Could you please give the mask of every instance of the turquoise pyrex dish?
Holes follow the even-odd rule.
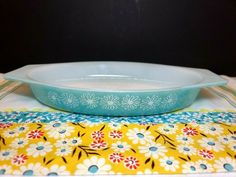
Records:
[[[5,79],[20,81],[29,84],[35,97],[42,103],[54,108],[65,111],[76,113],[111,116],[131,116],[150,115],[164,113],[181,109],[186,107],[193,103],[201,88],[206,87],[226,84],[227,81],[219,76],[207,70],[203,69],[188,68],[182,67],[153,64],[130,62],[75,62],[73,63],[45,64],[33,65],[28,65],[19,69],[15,70],[4,75]]]

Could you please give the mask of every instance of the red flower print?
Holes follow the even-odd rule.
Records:
[[[183,132],[187,135],[193,136],[198,135],[198,131],[195,129],[191,127],[185,127],[183,130]]]
[[[139,165],[139,160],[134,157],[130,156],[131,157],[127,157],[124,161],[124,164],[126,168],[128,168],[132,170],[137,169],[137,168],[140,164]]]
[[[94,131],[92,134],[92,138],[96,140],[98,140],[104,138],[104,133],[101,131]]]
[[[118,139],[122,137],[122,132],[118,130],[119,131],[115,130],[110,132],[110,137],[114,138],[112,139],[118,138]]]
[[[107,145],[106,141],[105,143],[104,140],[98,139],[100,140],[96,140],[92,142],[94,143],[91,143],[90,147],[94,149],[98,149],[105,148]]]
[[[24,164],[27,159],[28,159],[27,155],[21,154],[20,155],[16,155],[12,160],[12,163],[18,165]]]
[[[214,157],[213,152],[212,152],[208,150],[202,149],[203,150],[199,150],[198,153],[199,155],[206,159],[213,159]]]
[[[45,133],[40,130],[33,130],[29,133],[28,134],[28,138],[36,139],[41,138],[44,134]]]
[[[0,123],[0,128],[4,128],[2,129],[7,128],[8,128],[14,124],[10,123],[6,123],[8,124]]]
[[[109,160],[110,160],[114,163],[119,163],[124,160],[124,155],[123,155],[120,153],[114,153],[109,155]]]

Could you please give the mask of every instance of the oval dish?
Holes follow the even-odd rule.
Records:
[[[3,75],[6,79],[24,82],[29,84],[36,98],[41,102],[47,105],[61,110],[78,113],[98,115],[115,116],[127,116],[148,115],[164,113],[184,108],[192,104],[202,87],[206,87],[226,84],[226,80],[207,70],[163,65],[129,62],[77,62],[73,63],[48,64],[34,65],[29,65]]]

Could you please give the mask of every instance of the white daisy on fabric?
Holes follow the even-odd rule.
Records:
[[[63,124],[59,122],[52,122],[45,124],[44,129],[48,131],[51,130],[53,130],[58,129],[63,126]]]
[[[25,132],[30,128],[28,126],[24,125],[19,125],[21,126],[17,126],[14,130],[19,133],[21,133]]]
[[[123,124],[119,123],[112,122],[110,123],[109,124],[110,129],[114,130],[118,130],[121,129],[122,125]]]
[[[70,140],[68,139],[59,139],[59,141],[58,139],[54,145],[57,147],[66,146],[70,146]]]
[[[95,127],[101,124],[99,123],[101,122],[96,122],[88,121],[89,120],[85,121],[82,122],[85,127]]]
[[[177,130],[177,128],[178,128],[176,124],[165,124],[159,127],[159,131],[164,134],[175,134]]]
[[[72,147],[68,146],[60,146],[62,147],[58,147],[55,153],[57,156],[66,156],[72,152]]]
[[[0,168],[0,176],[3,175],[10,175],[12,171],[12,167],[8,165],[1,165]]]
[[[192,162],[186,162],[186,163],[182,165],[183,170],[181,171],[184,173],[198,173],[199,172],[198,165],[197,167],[196,163]]]
[[[112,144],[111,147],[112,150],[113,148],[115,152],[121,152],[122,153],[126,151],[130,150],[131,146],[126,142],[117,141],[117,142]]]
[[[199,125],[199,130],[206,134],[215,135],[219,135],[223,133],[223,129],[220,125],[213,123],[215,124],[211,123],[206,123],[208,124],[203,124]]]
[[[20,165],[19,170],[14,170],[13,173],[14,175],[23,176],[41,176],[43,175],[43,171],[47,170],[44,167],[43,168],[39,162],[37,163],[31,163],[25,166],[21,166]]]
[[[235,159],[228,157],[224,158],[222,157],[217,160],[215,160],[215,164],[213,165],[217,172],[231,172],[236,171],[236,159]]]
[[[84,94],[80,97],[80,101],[82,105],[86,106],[87,108],[94,109],[96,106],[97,108],[98,98],[94,95],[96,94],[87,93],[85,94]]]
[[[92,157],[84,160],[83,163],[77,165],[77,170],[75,171],[75,175],[88,175],[103,174],[107,174],[109,173],[111,169],[111,165],[107,164],[104,158],[98,158],[95,156]]]
[[[125,95],[127,96],[123,97],[122,101],[122,105],[123,109],[128,110],[132,110],[136,109],[139,105],[140,101],[140,98],[137,96]]]
[[[160,98],[156,96],[147,96],[147,97],[143,99],[141,105],[142,105],[142,109],[146,110],[150,110],[154,109],[161,104],[161,98]]]
[[[75,132],[74,131],[74,127],[66,125],[62,125],[64,126],[60,126],[60,128],[54,129],[48,131],[48,136],[56,139],[63,138],[65,138],[71,135],[71,133]]]
[[[232,139],[228,136],[230,135],[225,135],[221,136],[218,136],[218,141],[226,145],[226,144],[230,144],[232,141]]]
[[[139,146],[138,148],[140,153],[144,153],[145,157],[151,157],[155,159],[158,159],[159,156],[164,156],[167,151],[166,147],[161,145],[161,144],[153,142],[152,142],[148,144],[147,144],[144,146]]]
[[[172,172],[176,171],[177,168],[178,170],[179,166],[179,161],[175,160],[175,158],[171,156],[169,157],[166,156],[166,157],[161,158],[160,161],[160,165],[167,171],[172,171]]]
[[[47,95],[49,100],[53,103],[56,104],[59,102],[60,98],[60,96],[56,93],[57,92],[49,91]]]
[[[232,142],[234,143],[230,143],[228,146],[230,149],[236,153],[236,143]]]
[[[132,139],[133,144],[139,144],[137,143],[144,144],[147,142],[151,142],[154,138],[151,133],[150,131],[146,131],[145,129],[132,128],[134,129],[129,129],[127,133],[126,134],[131,141]]]
[[[66,166],[60,166],[56,164],[54,165],[53,165],[49,168],[45,168],[42,170],[42,174],[45,176],[67,176],[71,175],[70,172],[71,171],[67,171]]]
[[[106,95],[108,96],[103,96],[101,100],[101,105],[104,109],[111,110],[117,109],[119,105],[119,97],[112,95]]]
[[[196,154],[197,151],[195,150],[197,149],[192,146],[188,145],[178,145],[176,149],[179,150],[177,151],[185,155],[192,155]]]
[[[17,148],[15,149],[21,148],[28,144],[28,139],[24,138],[17,138],[13,140],[9,146],[13,148]]]
[[[176,138],[177,142],[182,143],[180,144],[190,145],[188,144],[193,144],[193,139],[190,137],[186,135],[176,135]]]
[[[71,146],[77,146],[81,144],[82,143],[82,139],[79,137],[73,137],[75,138],[70,138],[69,141]]]
[[[13,130],[10,129],[3,132],[4,137],[9,138],[17,137],[19,135],[18,130],[17,132],[14,128]]]
[[[51,143],[47,142],[39,142],[35,144],[30,144],[26,151],[28,152],[26,153],[30,156],[36,157],[41,156],[45,156],[48,152],[52,151],[52,147]]]
[[[140,175],[155,175],[159,173],[156,171],[151,171],[150,169],[146,169],[143,171],[138,171],[137,174]]]
[[[197,160],[199,161],[195,162],[198,168],[198,172],[205,172],[203,173],[209,172],[213,172],[214,170],[211,164],[210,164],[205,160]]]
[[[208,150],[212,150],[216,152],[223,151],[224,149],[224,145],[223,145],[219,142],[215,140],[212,138],[204,138],[206,137],[203,138],[197,141],[200,143],[200,146]]]
[[[17,154],[17,150],[13,149],[3,149],[5,150],[0,150],[0,160],[9,160],[10,159]]]
[[[62,103],[66,106],[67,106],[71,108],[78,107],[78,101],[77,97],[73,94],[69,93],[64,93],[61,95]]]

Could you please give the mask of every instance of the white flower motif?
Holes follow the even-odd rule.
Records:
[[[74,108],[78,106],[78,101],[76,96],[70,93],[63,93],[61,97],[62,97],[62,103],[66,106],[71,107],[69,108]]]
[[[103,158],[98,158],[95,156],[94,156],[89,159],[85,159],[82,164],[78,164],[77,166],[77,170],[75,171],[75,175],[87,175],[104,174],[108,174],[110,172],[111,168],[111,166],[105,163],[105,159]]]
[[[117,109],[119,104],[119,97],[112,95],[109,95],[102,97],[101,102],[101,104],[104,109],[111,110]]]
[[[52,123],[47,123],[44,128],[44,129],[48,131],[50,130],[59,129],[62,125],[63,127],[63,124],[59,122],[50,122]]]
[[[126,95],[122,100],[122,107],[126,110],[132,110],[136,109],[139,105],[140,101],[140,98],[138,96],[134,96]]]
[[[147,144],[144,146],[139,146],[138,149],[139,147],[139,152],[142,153],[144,153],[145,157],[151,157],[155,159],[156,159],[160,156],[164,156],[167,151],[166,147],[161,145],[161,144],[153,142],[152,142],[148,144]]]
[[[176,104],[177,100],[177,95],[175,94],[170,94],[166,96],[162,99],[162,103],[164,103],[160,106],[169,107],[170,107]]]
[[[236,143],[232,142],[234,143],[230,143],[228,146],[230,149],[236,153]]]
[[[59,96],[56,92],[50,91],[48,93],[48,98],[52,103],[56,104],[60,101],[60,97]]]
[[[42,172],[47,170],[44,167],[43,168],[39,162],[34,164],[32,163],[31,163],[26,166],[20,166],[19,170],[14,170],[13,173],[14,175],[21,176],[34,176],[32,175],[38,176],[42,176],[43,174]]]
[[[111,122],[110,124],[109,122],[109,127],[113,130],[117,130],[121,129],[122,125],[121,123],[117,123]]]
[[[156,96],[147,96],[147,97],[143,99],[141,105],[143,106],[141,106],[143,110],[150,110],[154,109],[161,104],[161,98],[160,98]]]
[[[10,145],[10,147],[18,149],[19,148],[21,148],[28,144],[28,139],[24,138],[18,138],[14,139]]]
[[[58,128],[49,130],[48,132],[48,136],[56,139],[62,138],[62,139],[67,137],[68,136],[72,135],[70,134],[74,132],[74,127],[66,125],[63,125]]]
[[[59,141],[58,139],[54,145],[57,147],[66,146],[70,146],[70,140],[68,139],[59,139]]]
[[[149,131],[144,130],[146,129],[141,129],[136,128],[132,129],[129,129],[127,133],[126,134],[130,140],[133,140],[131,141],[135,144],[141,143],[139,144],[145,144],[147,142],[151,142],[154,138],[151,134],[151,132]]]
[[[229,144],[236,143],[236,135],[234,135],[230,134],[230,135],[219,136],[218,139],[218,141],[224,144]]]
[[[69,173],[71,172],[67,171],[66,166],[60,166],[56,164],[54,165],[49,168],[45,168],[42,170],[42,174],[45,176],[68,176],[71,174]]]
[[[198,172],[213,172],[214,170],[211,164],[210,164],[205,160],[198,160],[196,163],[196,164],[198,168]]]
[[[60,146],[62,147],[58,147],[55,154],[58,156],[65,156],[71,153],[72,151],[72,147],[68,146]]]
[[[223,132],[223,128],[219,125],[211,123],[207,123],[209,124],[203,124],[199,126],[199,131],[200,129],[203,133],[213,135],[218,135],[222,133]]]
[[[183,170],[181,171],[184,173],[198,173],[199,172],[198,167],[196,164],[197,163],[191,162],[186,162],[186,163],[182,165]]]
[[[166,156],[166,157],[160,159],[160,165],[165,168],[166,171],[172,171],[172,172],[176,171],[177,168],[179,168],[179,161],[175,160],[175,158],[171,156],[169,157]]]
[[[175,134],[177,130],[177,128],[178,128],[176,124],[163,124],[163,125],[159,127],[159,131],[164,134]]]
[[[223,146],[220,142],[216,141],[212,138],[204,138],[206,137],[203,138],[197,141],[201,144],[199,145],[203,147],[206,149],[211,151],[212,150],[216,152],[223,151],[224,149],[224,144]]]
[[[70,138],[69,141],[71,146],[77,146],[81,144],[82,143],[82,139],[79,137],[73,137],[75,138]]]
[[[146,169],[143,171],[138,171],[137,174],[140,175],[155,175],[159,173],[156,171],[151,171],[150,169]]]
[[[10,129],[3,132],[4,137],[9,138],[17,137],[19,134],[16,130],[13,129],[13,130]]]
[[[1,150],[0,153],[0,159],[3,160],[8,160],[12,158],[12,157],[16,155],[17,151],[14,149],[4,149],[6,150]]]
[[[16,131],[18,133],[22,133],[27,131],[29,129],[28,126],[24,125],[21,125],[17,127],[13,130]]]
[[[12,171],[12,167],[8,165],[3,165],[1,166],[0,167],[0,176],[3,175],[10,175],[10,174]]]
[[[111,147],[113,150],[114,148],[114,151],[123,153],[124,152],[128,150],[130,150],[131,146],[126,142],[117,141],[117,142],[112,144]]]
[[[188,144],[193,144],[193,139],[190,137],[186,135],[176,135],[176,138],[177,142],[182,143],[180,144],[190,145]]]
[[[100,123],[101,122],[96,122],[88,121],[89,120],[85,121],[82,122],[85,127],[94,127],[95,125],[95,127],[99,125]]]
[[[217,172],[231,172],[236,171],[236,159],[235,159],[228,157],[224,158],[222,157],[217,160],[215,160],[214,168],[215,168]]]
[[[86,106],[87,108],[94,109],[96,106],[97,108],[98,98],[94,95],[96,94],[85,93],[87,94],[83,94],[80,98],[80,101],[82,105]]]
[[[192,147],[194,146],[186,145],[179,145],[179,147],[178,145],[176,149],[179,150],[177,151],[185,155],[192,155],[196,154],[196,148]]]
[[[44,156],[49,152],[52,151],[52,145],[48,142],[39,142],[35,144],[30,144],[30,145],[27,149],[27,153],[28,155],[32,155],[33,157]]]

